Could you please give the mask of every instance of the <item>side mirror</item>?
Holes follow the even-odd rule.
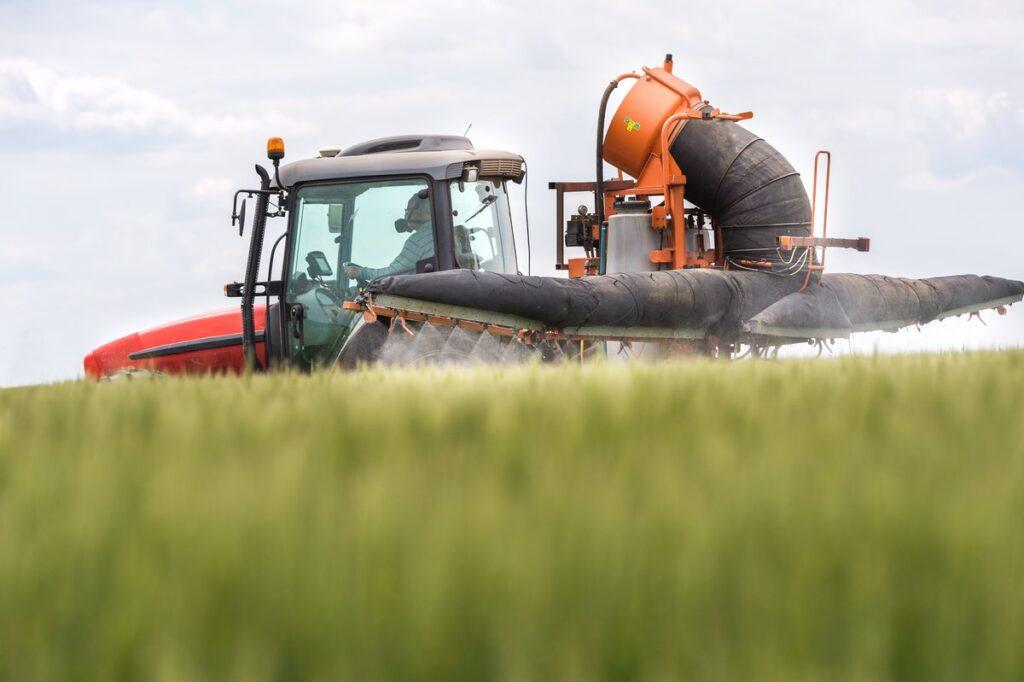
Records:
[[[322,251],[312,251],[306,255],[306,261],[308,265],[307,270],[310,277],[315,278],[325,278],[332,275],[333,271],[326,257]]]
[[[327,216],[328,232],[334,234],[339,234],[342,232],[343,222],[343,204],[328,204]]]
[[[242,236],[246,219],[246,212],[247,200],[243,199],[241,205],[236,214],[232,216],[232,223],[233,227],[237,223],[239,230],[239,236]]]

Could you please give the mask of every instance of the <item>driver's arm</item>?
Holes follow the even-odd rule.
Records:
[[[363,267],[359,273],[359,279],[369,282],[384,276],[415,273],[416,263],[434,255],[433,231],[428,227],[416,231],[409,236],[400,252],[388,266],[377,268]]]

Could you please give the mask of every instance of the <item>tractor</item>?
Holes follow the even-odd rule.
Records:
[[[269,169],[256,165],[258,186],[235,192],[230,222],[244,235],[253,201],[247,262],[242,280],[225,285],[226,296],[241,299],[239,308],[202,315],[127,336],[97,348],[84,358],[86,375],[97,378],[132,372],[189,373],[260,371],[288,367],[306,371],[380,363],[407,365],[441,361],[582,361],[611,353],[656,358],[695,354],[714,357],[771,356],[787,344],[814,343],[821,347],[855,332],[896,329],[991,308],[1001,313],[1024,296],[1024,282],[972,275],[917,279],[824,272],[828,248],[870,249],[869,239],[828,237],[831,155],[825,150],[815,155],[811,197],[795,169],[776,149],[741,125],[752,113],[724,113],[674,73],[671,54],[660,66],[623,74],[608,83],[598,107],[594,181],[549,183],[556,194],[556,269],[569,277],[524,276],[517,258],[508,186],[526,179],[525,159],[512,152],[476,149],[464,135],[404,135],[320,150],[317,157],[281,165],[286,151],[280,137],[268,140]],[[566,196],[584,192],[593,204],[565,216]],[[606,114],[611,94],[625,81],[632,85],[610,120]],[[261,269],[269,221],[283,224]],[[605,163],[617,168],[617,178],[605,179]]]

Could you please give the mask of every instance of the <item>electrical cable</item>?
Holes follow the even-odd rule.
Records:
[[[524,171],[524,211],[526,231],[527,257],[528,270],[527,274],[532,276],[532,254],[528,202],[529,178],[528,169],[528,165],[524,159],[523,167]]]
[[[749,271],[758,272],[779,277],[792,277],[801,273],[808,260],[808,250],[805,250],[801,256],[796,259],[796,262],[789,266],[780,270],[772,270],[761,268],[754,268],[747,266],[741,264],[731,257],[727,257],[727,262],[732,266],[738,269]]]

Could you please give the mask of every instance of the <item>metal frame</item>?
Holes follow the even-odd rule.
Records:
[[[556,191],[556,257],[555,270],[568,270],[571,278],[578,271],[580,276],[590,267],[588,263],[593,258],[573,259],[565,260],[565,194],[578,193],[589,193],[597,206],[597,182],[549,182],[548,189]],[[614,181],[605,181],[606,192],[627,190],[635,186],[635,182],[621,179]],[[595,240],[599,236],[594,234]]]

